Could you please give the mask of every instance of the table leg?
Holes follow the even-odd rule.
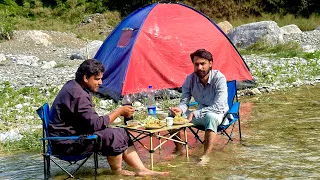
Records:
[[[161,138],[159,138],[159,144],[161,144]],[[158,138],[160,136],[160,132],[158,132]],[[160,146],[159,148],[161,151],[162,146]],[[160,152],[160,151],[159,150],[159,152]]]
[[[187,134],[186,129],[185,127],[184,129],[185,141],[186,145],[185,143],[186,155],[188,161],[189,159],[188,146]]]
[[[150,154],[151,166],[151,170],[153,170],[153,147],[152,134],[150,137]]]
[[[161,142],[161,138],[159,136],[161,135],[159,131],[158,133],[159,145],[160,145],[159,150],[159,156],[161,159],[161,148],[162,150]]]

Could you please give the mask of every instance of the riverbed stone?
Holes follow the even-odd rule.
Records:
[[[273,45],[277,44],[278,43],[283,43],[283,34],[282,34],[280,29],[276,22],[272,21],[260,21],[262,22],[257,22],[246,24],[233,28],[229,34],[228,35],[229,38],[236,47],[245,48],[246,48],[250,45],[255,43],[258,41],[262,41],[268,44]]]
[[[292,25],[287,25],[280,28],[282,30],[283,34],[287,34],[300,33],[302,32],[298,26],[294,24],[290,24]]]
[[[6,61],[6,58],[4,54],[0,53],[0,62],[5,61]]]

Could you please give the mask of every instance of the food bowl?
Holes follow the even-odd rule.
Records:
[[[162,120],[166,119],[167,116],[168,118],[168,113],[167,112],[163,112],[159,111],[161,112],[157,112],[157,114],[156,114],[158,119]]]
[[[130,120],[126,122],[128,127],[135,127],[139,125],[139,121],[137,120]]]

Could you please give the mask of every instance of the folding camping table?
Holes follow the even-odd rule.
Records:
[[[188,161],[189,159],[188,149],[187,134],[186,130],[188,126],[189,127],[193,126],[193,124],[191,123],[185,123],[187,124],[177,125],[173,125],[172,127],[168,127],[166,126],[162,128],[156,129],[146,129],[142,126],[138,127],[129,127],[126,125],[117,125],[115,126],[127,129],[134,142],[137,142],[141,144],[145,149],[149,151],[150,155],[151,167],[152,170],[153,168],[153,154],[155,150],[160,149],[163,144],[169,141],[180,143],[184,145],[185,145],[186,151],[186,156]],[[145,137],[150,137],[150,143],[149,148],[147,145],[143,144],[142,139],[147,138]],[[184,132],[185,141],[177,136],[177,135],[182,129]],[[153,137],[157,138],[159,139],[159,143],[157,146],[153,147]],[[131,133],[135,131],[135,134]],[[174,140],[173,137],[177,137]],[[165,141],[160,141],[163,140]]]

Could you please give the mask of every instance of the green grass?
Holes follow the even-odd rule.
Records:
[[[38,87],[25,87],[20,89],[16,89],[8,82],[4,82],[0,84],[0,104],[1,110],[0,117],[1,121],[0,126],[0,132],[6,132],[12,129],[24,127],[30,127],[31,129],[24,132],[22,140],[10,142],[6,141],[6,143],[0,143],[0,151],[18,151],[22,149],[27,149],[31,150],[38,149],[39,138],[41,134],[37,129],[33,129],[36,125],[40,125],[41,121],[38,117],[35,110],[46,102],[52,103],[53,99],[56,96],[58,88],[53,87],[45,89]],[[23,105],[22,106],[21,110],[15,106],[19,104]]]
[[[262,41],[258,41],[258,42],[249,46],[245,49],[239,49],[239,52],[243,55],[248,55],[253,54],[262,55],[274,58],[289,58],[298,57],[306,59],[309,59],[320,58],[320,52],[319,50],[314,52],[304,52],[300,45],[299,44],[295,42],[290,42],[281,44],[273,45],[275,46],[269,45],[267,44]]]
[[[37,116],[35,109],[40,106],[45,102],[52,102],[54,97],[57,92],[56,88],[50,88],[46,90],[38,87],[26,87],[19,89],[14,89],[9,82],[5,82],[0,85],[0,95],[2,98],[0,99],[1,115],[1,120],[4,122],[0,124],[0,131],[3,132],[8,130],[14,128],[18,127],[22,125],[34,125],[39,124],[40,120],[38,121],[36,120]],[[19,104],[23,107],[20,109],[15,106]],[[36,118],[31,118],[32,116]],[[30,118],[26,118],[29,116]]]
[[[302,49],[299,44],[295,42],[291,42],[280,44],[274,45],[274,46],[267,44],[263,41],[258,41],[258,42],[249,46],[245,49],[239,49],[240,53],[243,55],[255,54],[259,55],[266,54],[274,54],[278,57],[296,57],[296,56],[304,53]]]
[[[54,68],[56,68],[67,67],[68,65],[64,63],[59,63],[55,65]]]

